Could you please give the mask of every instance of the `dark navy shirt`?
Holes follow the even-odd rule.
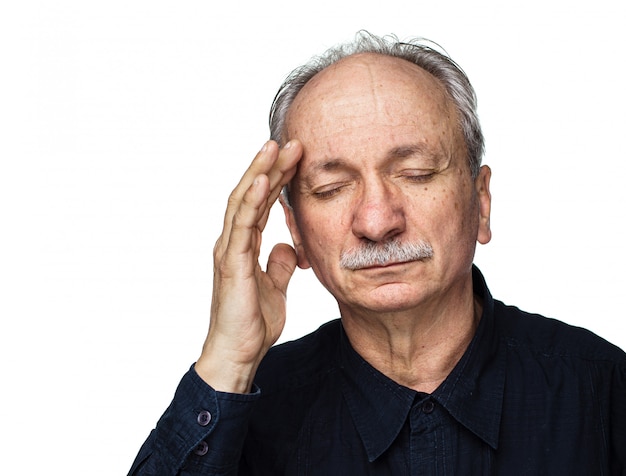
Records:
[[[474,289],[483,302],[483,313],[476,334],[455,369],[432,394],[424,394],[399,385],[372,367],[352,349],[339,320],[330,322],[309,336],[272,348],[260,366],[252,394],[240,395],[215,392],[191,369],[182,379],[173,401],[142,448],[130,472],[135,475],[485,475],[626,475],[626,354],[590,332],[507,306],[492,298],[479,271],[474,268]]]

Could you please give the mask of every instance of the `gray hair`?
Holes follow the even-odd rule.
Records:
[[[434,42],[421,38],[415,38],[402,42],[394,35],[379,37],[365,31],[360,31],[352,42],[333,47],[320,56],[313,57],[309,62],[291,72],[281,86],[272,104],[269,119],[271,138],[281,144],[285,140],[284,131],[287,112],[296,96],[309,80],[325,68],[345,58],[356,54],[369,53],[380,54],[403,59],[415,64],[429,73],[439,80],[457,109],[461,129],[465,140],[471,174],[475,179],[478,175],[484,150],[484,140],[477,113],[477,102],[474,90],[464,71]]]

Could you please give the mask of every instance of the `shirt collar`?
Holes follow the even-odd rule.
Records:
[[[495,449],[497,445],[502,406],[506,359],[504,346],[500,346],[494,330],[494,303],[483,277],[479,270],[474,266],[473,271],[474,292],[483,299],[483,312],[477,331],[464,355],[447,378],[435,391],[432,396],[440,404],[461,424]],[[400,432],[416,398],[417,392],[398,384],[375,369],[352,348],[342,327],[340,345],[340,360],[342,371],[342,391],[356,428],[364,445],[370,462],[375,460],[389,448]]]
[[[340,346],[340,361],[343,372],[342,391],[356,428],[364,445],[369,461],[373,461],[386,451],[396,438],[403,427],[417,392],[413,390],[398,384],[374,368],[368,363],[352,348],[342,326]]]

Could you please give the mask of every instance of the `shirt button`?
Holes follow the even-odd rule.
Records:
[[[435,407],[435,403],[431,400],[428,400],[423,403],[422,408],[423,413],[428,414],[432,413]]]
[[[210,412],[205,410],[200,412],[197,417],[197,421],[199,425],[203,426],[207,426],[211,420],[212,417]]]
[[[199,456],[203,456],[207,454],[209,449],[208,445],[205,441],[201,441],[196,448],[195,447],[194,453]]]

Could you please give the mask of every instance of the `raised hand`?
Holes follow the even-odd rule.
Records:
[[[195,366],[196,372],[216,390],[239,393],[249,392],[258,365],[267,351],[276,341],[284,328],[286,291],[288,283],[295,269],[297,260],[294,249],[287,244],[277,244],[269,255],[266,271],[263,271],[258,261],[262,236],[271,208],[277,199],[283,186],[294,176],[297,164],[302,154],[302,145],[297,141],[290,141],[280,151],[275,141],[269,141],[261,149],[229,197],[224,223],[223,231],[214,248],[214,276],[211,315],[209,330],[201,355]]]

